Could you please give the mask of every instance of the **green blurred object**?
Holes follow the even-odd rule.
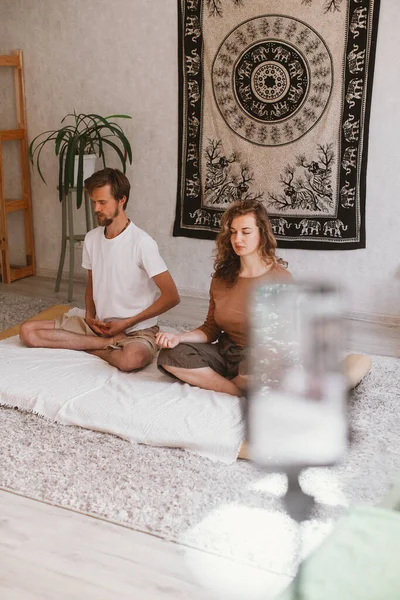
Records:
[[[385,497],[379,506],[383,508],[400,512],[400,477],[394,483],[391,489]]]
[[[42,180],[46,183],[40,167],[40,157],[43,147],[49,142],[55,142],[55,153],[59,161],[59,198],[60,202],[68,195],[70,188],[74,188],[75,172],[75,157],[78,157],[78,166],[76,190],[77,208],[81,207],[83,194],[83,171],[84,155],[94,154],[103,160],[103,165],[106,169],[106,164],[104,151],[106,147],[112,148],[120,158],[124,174],[126,170],[126,161],[132,162],[132,153],[130,144],[121,127],[112,119],[129,119],[133,117],[126,115],[112,115],[105,117],[95,114],[78,114],[74,112],[66,115],[60,123],[71,117],[73,122],[58,129],[44,132],[35,137],[29,147],[29,159],[36,167]],[[120,147],[114,142],[120,142]],[[113,142],[108,138],[114,138]]]
[[[295,580],[283,593],[278,596],[276,600],[400,600],[400,513],[382,508],[368,508],[360,507],[353,510],[339,520],[335,529],[326,540],[302,565],[299,582]]]

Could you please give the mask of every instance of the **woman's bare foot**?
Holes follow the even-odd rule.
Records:
[[[246,389],[248,384],[248,375],[243,375],[239,374],[231,380],[236,386],[240,391],[242,391]]]
[[[248,442],[245,440],[244,439],[240,448],[239,453],[237,458],[240,459],[245,460],[249,460],[249,455]]]
[[[344,360],[343,365],[344,371],[346,375],[348,383],[348,389],[352,389],[356,387],[361,381],[369,372],[372,366],[372,362],[370,357],[366,355],[356,354],[348,354]]]

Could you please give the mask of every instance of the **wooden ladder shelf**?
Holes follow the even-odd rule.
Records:
[[[2,283],[10,283],[15,280],[35,274],[34,247],[29,164],[26,121],[22,52],[22,50],[15,50],[9,55],[0,56],[0,67],[14,67],[14,78],[16,101],[17,128],[12,130],[0,130],[0,272]],[[14,140],[18,140],[19,144],[22,190],[22,198],[10,199],[5,197],[3,165],[2,159],[3,143]],[[9,241],[7,226],[7,214],[16,211],[23,211],[24,223],[24,234],[26,261],[26,266],[14,266],[10,264]]]

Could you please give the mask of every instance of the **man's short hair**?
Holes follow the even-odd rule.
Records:
[[[130,189],[130,183],[128,179],[120,170],[111,168],[105,168],[105,169],[97,171],[84,181],[86,190],[91,194],[95,189],[100,188],[106,185],[110,185],[111,193],[115,200],[120,201],[125,195],[126,199],[123,208],[125,210],[129,199]]]

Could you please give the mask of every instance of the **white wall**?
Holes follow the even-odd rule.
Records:
[[[90,111],[105,115],[117,112],[131,114],[134,120],[124,126],[133,146],[134,163],[127,173],[132,183],[132,195],[127,214],[155,238],[180,289],[193,294],[207,292],[212,268],[211,256],[214,244],[210,241],[172,237],[176,192],[177,152],[177,0],[1,0],[0,53],[7,53],[15,47],[24,50],[29,139],[43,131],[57,127],[62,117],[73,109],[83,112]],[[323,274],[339,281],[350,291],[350,307],[353,311],[400,316],[400,266],[398,237],[400,228],[399,192],[400,74],[398,59],[400,52],[400,14],[398,0],[382,0],[370,133],[367,210],[367,249],[352,251],[315,251],[283,250],[279,253],[287,259],[296,278],[315,278]],[[44,166],[48,187],[42,183],[36,172],[32,173],[34,220],[38,274],[54,274],[58,263],[61,212],[57,197],[57,164],[50,147],[44,155]]]

